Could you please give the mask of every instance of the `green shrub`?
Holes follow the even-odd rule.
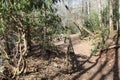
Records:
[[[84,24],[83,24],[86,28],[95,33],[100,30],[100,26],[99,28],[100,23],[98,15],[99,14],[93,13],[89,15],[87,19],[85,19]]]

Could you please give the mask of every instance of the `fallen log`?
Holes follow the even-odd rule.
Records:
[[[104,49],[101,49],[101,51],[110,50],[110,49],[119,48],[120,46],[120,44],[116,44],[112,45]]]
[[[77,22],[72,13],[69,9],[67,5],[65,4],[64,0],[62,0],[63,5],[69,14],[71,18],[72,17],[73,18],[72,22],[76,25],[79,30],[82,29],[86,31],[88,33],[93,36],[94,36],[96,35],[85,27],[81,25],[81,24]]]

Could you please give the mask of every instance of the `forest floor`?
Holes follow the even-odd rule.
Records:
[[[66,65],[66,58],[67,44],[64,43],[64,41],[61,41],[54,44],[60,49],[59,54],[55,54],[57,53],[55,52],[46,51],[46,54],[41,54],[45,52],[43,51],[42,51],[39,45],[34,45],[32,51],[31,55],[29,56],[27,60],[28,64],[27,68],[26,73],[25,75],[21,75],[20,80],[120,80],[120,61],[119,63],[120,56],[120,50],[118,47],[111,49],[103,51],[99,51],[96,55],[91,55],[92,50],[94,47],[93,43],[94,44],[96,44],[98,40],[97,39],[87,38],[80,40],[78,36],[74,36],[73,34],[72,38],[72,42],[75,55],[74,53],[74,55],[76,59],[74,60],[73,61],[72,65],[76,64],[73,62],[76,61],[77,61],[77,67],[73,67],[72,69],[74,69],[68,73],[68,71]],[[108,40],[108,44],[113,45],[116,43],[117,44],[119,44],[115,42],[110,40],[109,42]]]

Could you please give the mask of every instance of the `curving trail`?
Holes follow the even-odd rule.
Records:
[[[74,35],[70,35],[72,42],[73,47],[75,54],[79,54],[83,55],[90,56],[91,52],[91,50],[92,50],[94,46],[94,45],[92,44],[96,42],[94,40],[90,40],[86,38],[86,40],[80,40],[80,37],[79,36],[81,35],[77,34],[72,34]],[[65,41],[60,41],[55,43],[53,43],[57,46],[58,46],[64,50],[62,51],[65,51],[66,53],[67,47],[68,44],[66,43],[63,42]]]
[[[84,66],[84,69],[72,74],[71,77],[72,75],[71,79],[74,80],[119,80],[120,78],[120,68],[119,70],[120,64],[119,60],[120,58],[120,51],[119,47],[116,51],[116,47],[115,49],[111,49],[107,51],[101,52],[103,53],[98,52],[99,55],[98,56],[94,56],[90,57],[91,53],[91,49],[92,50],[94,46],[93,43],[96,43],[97,40],[91,40],[93,39],[89,40],[89,39],[84,40],[80,40],[78,36],[79,35],[74,35],[74,38],[72,35],[71,38],[75,54],[78,55],[82,55],[88,57],[85,59],[81,57],[76,58],[80,61],[84,61],[85,63],[81,66]],[[57,43],[60,43],[58,44],[56,43],[55,45],[62,47],[62,48],[65,52],[67,49],[67,45],[62,41]],[[107,44],[111,45],[111,44],[115,42],[113,42],[110,40],[108,40]]]
[[[97,40],[93,39],[85,38],[82,40],[79,39],[79,35],[78,34],[72,35],[70,35],[76,57],[79,63],[78,68],[76,71],[70,74],[63,73],[66,69],[65,53],[59,55],[62,57],[57,57],[53,55],[52,57],[52,52],[50,52],[46,54],[44,54],[38,45],[32,49],[34,50],[33,55],[28,58],[28,69],[27,71],[29,74],[21,78],[25,78],[24,79],[25,80],[48,80],[50,77],[50,80],[120,80],[120,61],[119,63],[120,55],[120,50],[119,48],[115,48],[105,51],[104,51],[100,53],[95,56],[91,56],[91,49],[93,49],[94,45],[92,44],[97,42]],[[60,41],[60,42],[53,43],[57,46],[63,51],[66,52],[67,50],[68,43],[64,43],[64,41]],[[108,44],[110,44],[111,41],[110,40]],[[42,52],[43,54],[42,56]],[[75,67],[74,69],[76,69]]]

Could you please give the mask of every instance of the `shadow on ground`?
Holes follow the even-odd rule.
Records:
[[[119,58],[120,58],[118,52],[119,54],[119,47],[115,47],[114,49],[107,49],[103,51],[100,52],[99,55],[95,56],[91,55],[90,56],[82,55],[84,53],[80,54],[77,54],[77,56],[74,52],[70,55],[71,61],[70,60],[71,67],[68,71],[68,69],[66,69],[66,54],[61,48],[55,47],[48,49],[46,49],[44,53],[44,51],[42,51],[42,46],[40,45],[34,45],[33,47],[32,45],[32,50],[30,54],[28,54],[29,57],[33,57],[35,59],[43,59],[42,65],[44,62],[44,60],[49,62],[47,63],[49,64],[41,66],[41,64],[38,64],[36,72],[39,72],[43,70],[47,73],[44,73],[41,75],[46,74],[44,75],[48,77],[45,77],[45,78],[53,80],[59,79],[64,80],[70,80],[68,79],[75,80],[119,80],[119,65],[120,67]],[[119,35],[116,40],[116,44],[114,45],[119,45]],[[53,62],[55,58],[58,58],[56,62]],[[46,71],[49,67],[51,71]],[[52,63],[54,63],[58,66],[56,66]],[[43,68],[43,67],[48,67],[44,69]],[[58,61],[59,65],[57,63]],[[41,74],[40,72],[39,75]],[[61,66],[62,64],[62,68]],[[55,69],[57,70],[54,70]]]

